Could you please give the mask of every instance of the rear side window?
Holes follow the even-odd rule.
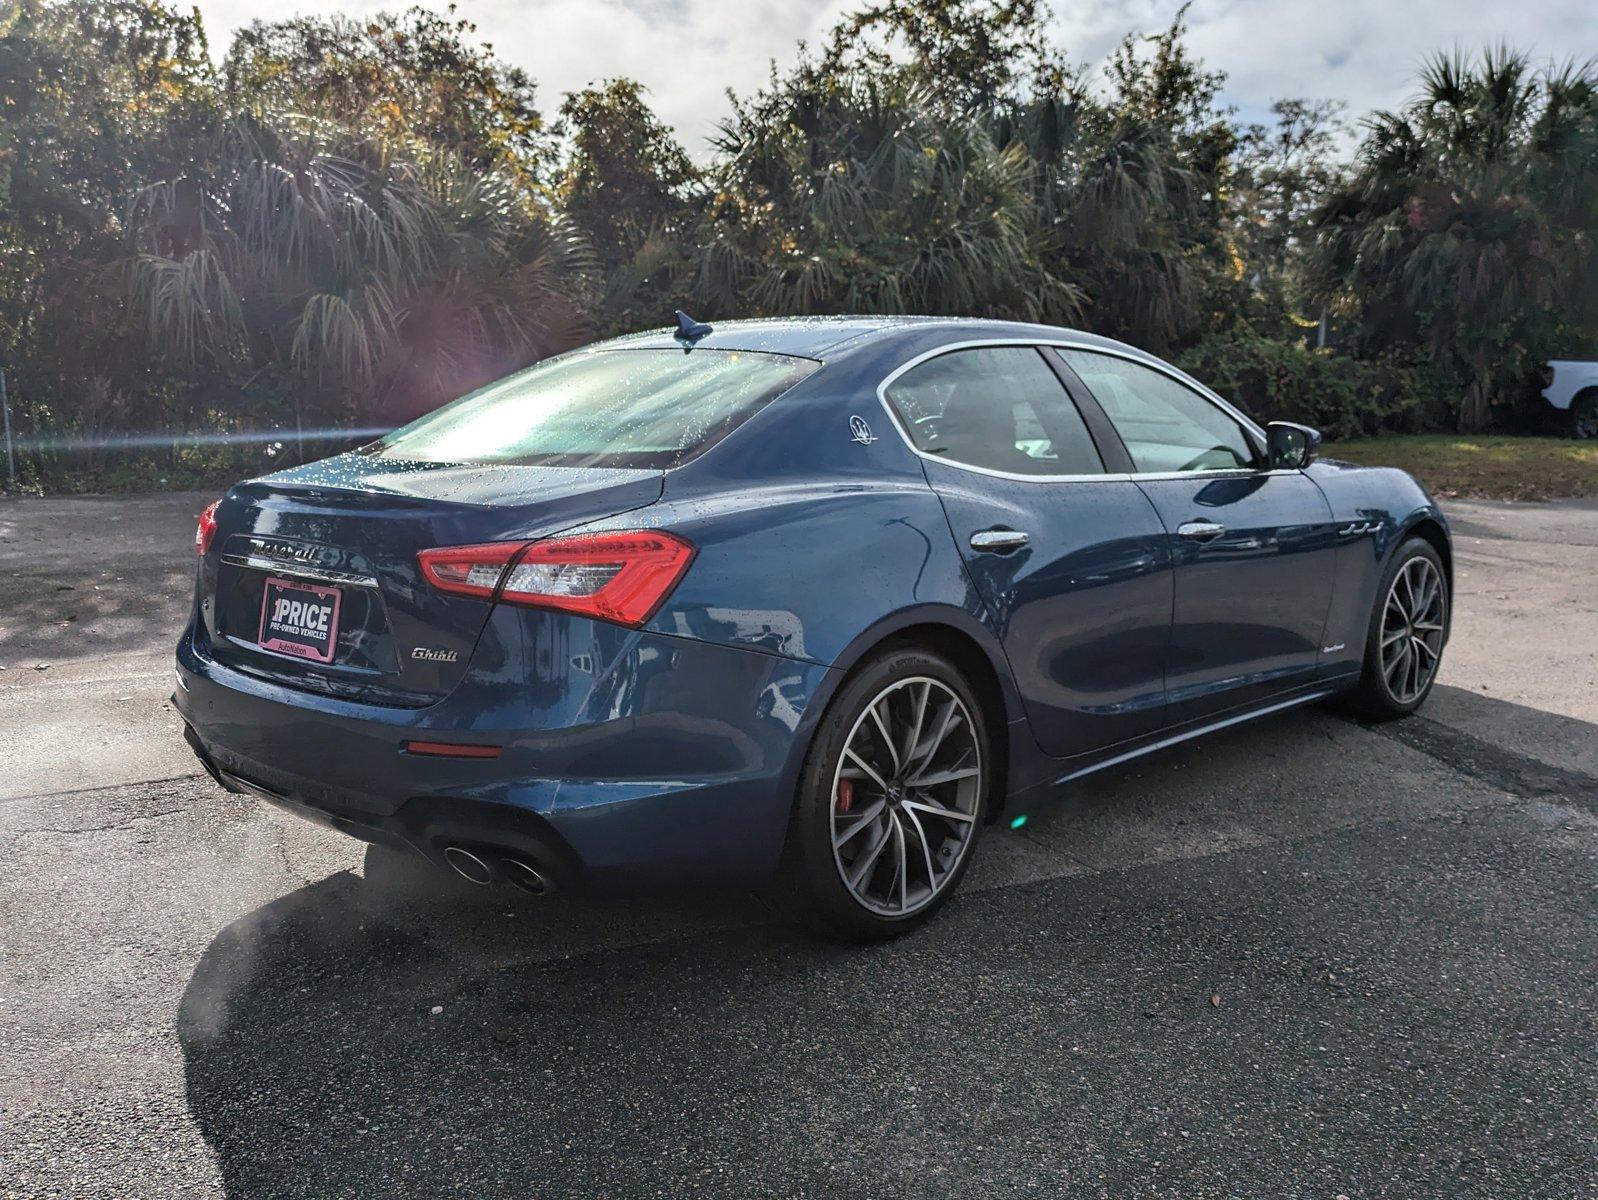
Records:
[[[753,352],[660,349],[600,351],[561,357],[486,386],[385,437],[367,452],[383,457],[432,462],[613,467],[669,468],[704,450],[821,365],[813,360]]]
[[[1145,366],[1114,356],[1061,348],[1060,355],[1081,378],[1110,419],[1139,472],[1160,473],[1246,468],[1254,466],[1254,449],[1239,423],[1209,400],[1173,378]]]
[[[1012,474],[1026,475],[1099,474],[1105,469],[1087,429],[1064,387],[1034,347],[982,347],[940,355],[909,370],[892,383],[885,394],[917,449],[951,462]]]

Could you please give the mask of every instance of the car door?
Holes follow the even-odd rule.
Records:
[[[1166,672],[1168,724],[1177,725],[1259,702],[1314,680],[1332,593],[1338,544],[1330,508],[1319,488],[1301,471],[1266,470],[1257,441],[1233,414],[1172,374],[1123,357],[1085,350],[1059,349],[1058,353],[1106,414],[1133,463],[1135,483],[1155,506],[1164,526],[1174,574],[1174,613]]]
[[[1003,345],[954,350],[915,362],[888,379],[881,393],[923,462],[928,480],[940,497],[965,563],[997,629],[1037,740],[1045,753],[1059,757],[1083,753],[1155,730],[1163,722],[1163,671],[1173,603],[1168,543],[1154,505],[1124,474],[1108,478],[1099,448],[1054,367],[1034,345]]]

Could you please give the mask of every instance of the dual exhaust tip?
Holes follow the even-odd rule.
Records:
[[[508,884],[530,895],[547,895],[555,890],[554,883],[530,864],[520,859],[507,857],[499,860],[499,873]],[[444,859],[457,874],[474,885],[487,886],[494,881],[496,872],[493,866],[477,853],[460,846],[447,846],[443,852]]]

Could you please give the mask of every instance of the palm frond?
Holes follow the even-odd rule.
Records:
[[[176,259],[149,253],[135,254],[123,263],[123,279],[131,307],[141,318],[149,343],[184,362],[221,361],[236,353],[243,336],[243,311],[232,281],[214,252],[200,247]]]

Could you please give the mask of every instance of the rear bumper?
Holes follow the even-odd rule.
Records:
[[[446,845],[529,859],[559,884],[603,887],[756,879],[772,871],[779,856],[804,745],[838,673],[815,664],[673,636],[602,628],[611,645],[596,662],[594,622],[570,620],[570,643],[585,647],[583,662],[558,679],[538,678],[550,660],[547,632],[515,672],[472,673],[450,696],[423,710],[361,704],[284,687],[217,663],[186,633],[178,647],[176,704],[200,760],[220,782],[364,840],[408,845],[439,863]],[[402,750],[413,739],[501,746],[496,759],[420,758]]]

